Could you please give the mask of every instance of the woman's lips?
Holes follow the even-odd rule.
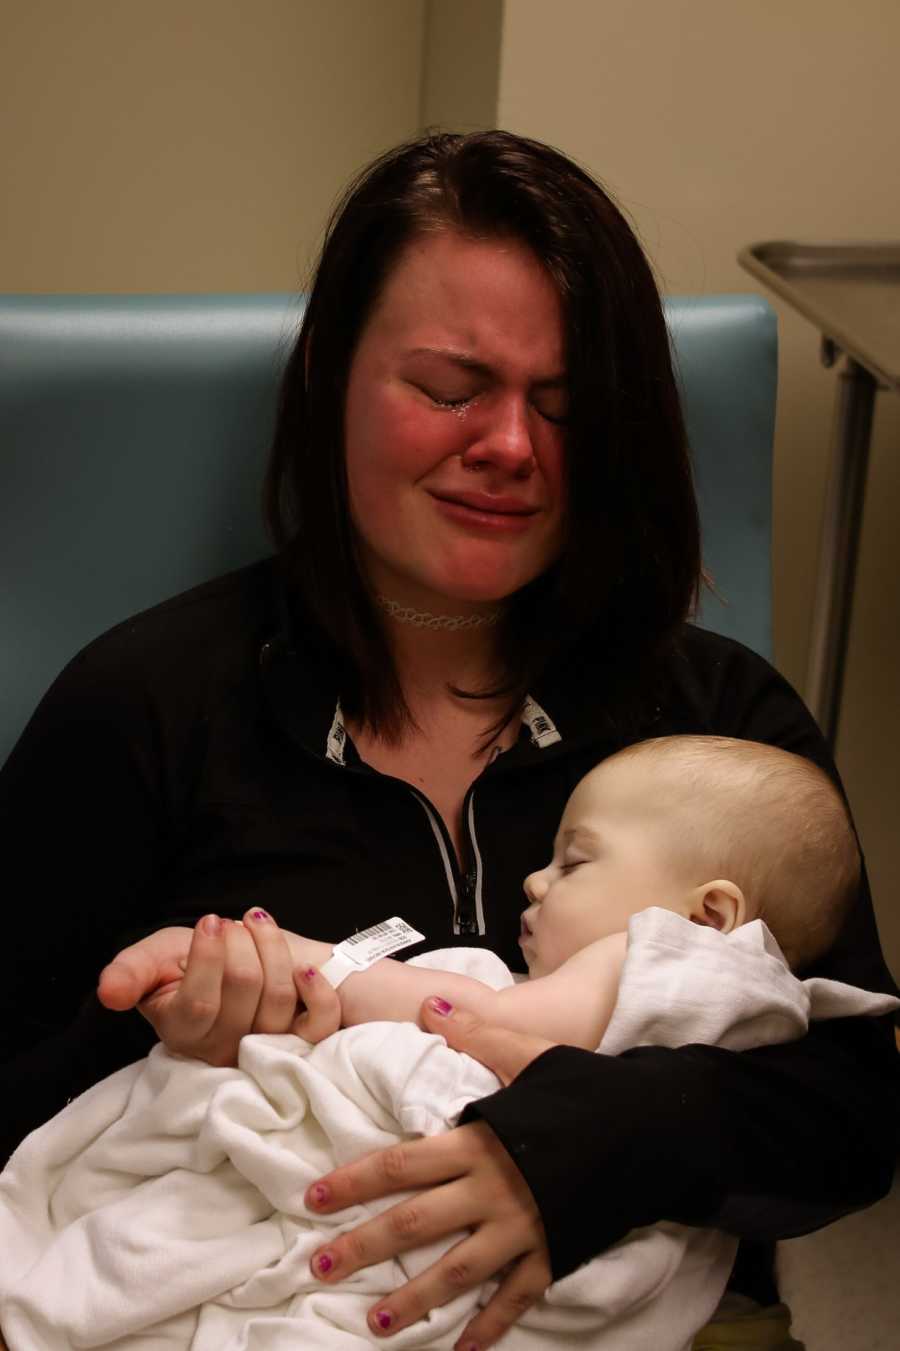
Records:
[[[516,499],[478,495],[442,496],[431,494],[442,514],[459,523],[484,529],[498,533],[520,533],[528,529],[531,519],[537,512],[537,508],[520,502]]]

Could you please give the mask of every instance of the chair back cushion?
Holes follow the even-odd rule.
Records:
[[[85,643],[117,622],[171,595],[264,555],[269,550],[262,522],[261,490],[280,373],[302,315],[301,301],[287,296],[0,296],[0,763],[60,667]],[[775,323],[767,302],[748,296],[674,299],[667,304],[695,459],[706,559],[723,601],[705,598],[700,620],[768,654],[770,642],[770,466],[775,383]]]

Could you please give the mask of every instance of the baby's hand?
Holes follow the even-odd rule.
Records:
[[[306,938],[291,931],[285,930],[279,930],[289,949],[292,964],[295,971],[301,972],[312,966],[321,966],[331,956],[332,948],[330,944],[325,944],[316,940]]]

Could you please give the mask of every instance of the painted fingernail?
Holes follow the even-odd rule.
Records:
[[[432,997],[429,1002],[432,1009],[439,1014],[443,1016],[447,1016],[453,1012],[453,1005],[441,997]]]
[[[326,1253],[322,1253],[315,1260],[315,1265],[318,1272],[323,1275],[331,1271],[334,1265],[332,1257]]]
[[[204,918],[203,923],[204,931],[211,936],[217,936],[222,932],[223,926],[223,922],[221,918],[213,913]]]
[[[263,922],[270,919],[268,913],[261,909],[257,909],[252,912],[250,917],[255,921],[259,922]]]
[[[326,1204],[329,1199],[329,1190],[324,1184],[316,1184],[310,1189],[309,1196],[309,1202],[314,1205],[319,1206]]]
[[[388,1310],[380,1309],[374,1315],[374,1320],[382,1331],[390,1328],[393,1322],[393,1316]]]
[[[315,968],[311,967],[303,971],[303,976],[306,981],[312,981],[315,977],[317,973]]]

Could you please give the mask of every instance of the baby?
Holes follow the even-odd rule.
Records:
[[[825,774],[804,759],[763,745],[694,735],[644,742],[605,760],[578,785],[566,806],[549,866],[528,877],[520,943],[531,979],[518,983],[492,953],[455,949],[402,963],[384,959],[345,978],[338,989],[345,1029],[313,1046],[292,1035],[244,1037],[238,1067],[214,1067],[160,1047],[90,1090],[21,1144],[0,1179],[0,1324],[11,1348],[149,1344],[185,1351],[373,1346],[365,1317],[376,1302],[427,1268],[453,1239],[414,1250],[335,1282],[314,1277],[312,1257],[363,1217],[360,1206],[330,1217],[312,1214],[302,1202],[308,1186],[333,1168],[392,1142],[446,1130],[466,1106],[498,1088],[493,1073],[414,1025],[423,998],[448,997],[494,1022],[613,1056],[634,1046],[706,1042],[736,1050],[804,1035],[809,1018],[885,1012],[898,1002],[822,979],[798,980],[788,968],[805,968],[834,941],[857,882],[859,856],[843,801]],[[684,1351],[719,1303],[737,1243],[724,1233],[665,1222],[638,1231],[558,1283],[503,1338],[510,1351],[572,1344],[593,1351]],[[395,1346],[451,1350],[485,1292],[463,1293],[396,1335]],[[300,963],[321,966],[332,958],[331,946],[289,936]],[[395,1203],[394,1197],[362,1209],[375,1213]]]
[[[520,942],[531,980],[497,992],[456,974],[440,977],[440,993],[490,1022],[592,1050],[599,1046],[615,1005],[630,919],[651,906],[727,935],[752,919],[764,921],[792,970],[806,968],[834,942],[859,882],[859,853],[845,806],[829,776],[808,760],[768,745],[719,737],[679,736],[640,742],[603,761],[577,785],[564,811],[550,865],[526,878],[524,886],[530,904],[523,914]],[[415,1021],[422,1000],[436,991],[436,976],[411,965],[385,960],[344,980],[340,989],[343,1026],[379,1019]],[[303,956],[316,966],[330,957],[330,946],[304,940]]]

